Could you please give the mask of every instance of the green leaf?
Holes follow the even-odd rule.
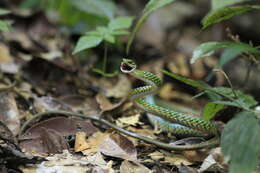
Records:
[[[131,33],[130,37],[127,44],[126,53],[128,54],[132,43],[137,32],[140,28],[144,22],[149,16],[152,12],[158,9],[175,1],[176,0],[150,0],[146,5],[143,11],[143,15],[141,17],[137,22],[132,32]]]
[[[10,27],[9,23],[5,21],[1,20],[0,21],[0,30],[5,32],[8,31],[9,31]]]
[[[223,100],[218,101],[214,101],[214,103],[218,104],[234,106],[239,107],[243,109],[247,110],[253,106],[255,106],[257,103],[253,97],[249,95],[247,95],[240,91],[236,90],[233,91],[231,88],[219,87],[212,87],[206,83],[205,82],[193,80],[183,76],[173,73],[172,73],[162,70],[163,73],[167,75],[194,87],[200,88],[206,90],[209,94],[211,91],[213,95],[216,94],[217,94],[222,97],[220,99],[223,97],[227,98],[232,101],[221,101]],[[234,94],[235,91],[235,96]]]
[[[207,15],[203,18],[202,22],[203,28],[204,29],[213,24],[220,22],[224,20],[226,20],[236,15],[250,11],[255,9],[260,10],[260,6],[254,5],[255,6],[245,5],[243,6],[238,6],[226,7],[222,8],[212,11]]]
[[[175,0],[150,0],[146,5],[143,11],[144,14],[149,14],[158,9],[168,4],[169,4]]]
[[[114,42],[115,44],[115,37],[113,35],[107,34],[104,36],[104,40],[106,40],[108,42],[113,44]]]
[[[0,8],[0,15],[5,15],[10,13],[10,11],[5,9]]]
[[[212,9],[214,10],[228,6],[236,4],[242,2],[251,1],[253,0],[227,0],[229,1],[225,0],[214,0],[210,1],[212,2]]]
[[[82,36],[78,41],[75,48],[73,52],[73,54],[75,54],[83,50],[91,48],[96,46],[100,44],[103,39],[102,37],[94,36]]]
[[[110,19],[112,19],[114,16],[116,9],[116,7],[113,1],[109,0],[70,0],[71,4],[72,4],[78,8],[79,9],[85,12],[101,16],[102,17],[106,17]]]
[[[110,30],[126,29],[127,29],[131,26],[133,19],[132,17],[119,17],[115,19],[113,19],[109,22],[108,26]]]
[[[225,158],[230,160],[230,164],[229,171],[231,173],[251,173],[256,167],[258,163],[258,159],[260,156],[260,124],[259,119],[257,119],[253,113],[243,112],[239,114],[226,125],[222,134],[221,141],[221,148],[224,154]]]
[[[216,93],[227,96],[227,97],[231,97],[237,100],[235,101],[237,102],[218,101],[214,103],[216,103],[228,105],[234,106],[242,108],[249,108],[256,105],[257,103],[257,102],[252,96],[245,94],[242,92],[238,90],[234,90],[233,92],[231,88],[221,87],[215,87],[210,90],[214,91]],[[236,95],[233,94],[235,93]]]
[[[172,73],[162,70],[163,73],[180,81],[182,81],[182,82],[197,88],[205,89],[209,89],[212,87],[207,84],[207,83],[200,81],[193,80],[188,78],[175,73]]]
[[[112,31],[111,34],[114,35],[127,35],[130,33],[128,31],[122,30],[114,30],[116,31]]]
[[[238,56],[245,51],[247,50],[240,49],[236,47],[229,47],[231,48],[226,48],[221,55],[220,59],[219,60],[219,67],[222,67],[229,62]]]
[[[209,120],[213,118],[216,114],[218,112],[223,109],[224,109],[225,106],[224,105],[211,102],[209,103],[208,103],[204,106],[203,113],[203,117],[205,120]]]
[[[216,50],[224,48],[228,48],[232,50],[230,51],[233,51],[231,56],[235,56],[242,53],[243,52],[249,52],[255,54],[260,55],[260,50],[256,49],[258,48],[253,47],[250,45],[245,43],[229,42],[207,42],[198,46],[193,52],[192,58],[191,58],[190,62],[191,64],[195,62],[197,60],[206,56],[209,56],[215,52]],[[226,53],[222,59],[222,65],[223,63],[224,59],[228,58]]]

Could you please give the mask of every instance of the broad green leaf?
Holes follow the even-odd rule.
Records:
[[[143,11],[144,14],[149,14],[158,9],[174,1],[175,0],[150,0],[146,5]]]
[[[113,44],[114,42],[115,44],[115,37],[113,35],[107,34],[104,36],[104,40],[108,42]]]
[[[183,76],[173,73],[172,73],[162,70],[163,73],[170,76],[171,77],[189,85],[206,90],[208,93],[212,92],[212,94],[217,94],[222,97],[220,99],[223,97],[227,98],[231,101],[224,101],[220,100],[218,101],[214,101],[214,103],[218,104],[234,106],[242,108],[246,110],[247,110],[253,106],[255,106],[257,103],[253,97],[249,95],[247,95],[240,91],[236,90],[233,91],[231,88],[219,87],[212,87],[206,83],[205,82],[193,80]],[[234,95],[234,91],[235,93],[237,95]]]
[[[260,6],[254,5],[255,6],[245,5],[243,6],[238,6],[226,7],[222,8],[212,11],[207,15],[203,18],[202,22],[203,28],[204,29],[211,25],[222,21],[230,18],[236,15],[247,12],[248,11],[256,9],[256,10],[260,10]]]
[[[212,4],[212,9],[214,10],[228,6],[243,2],[249,1],[253,1],[251,0],[211,0]]]
[[[112,19],[114,16],[116,9],[116,7],[113,1],[109,0],[70,0],[71,4],[72,4],[78,8],[79,9],[88,13],[90,13],[98,15],[102,17],[106,17]]]
[[[222,103],[218,102],[218,103],[222,104],[235,106],[243,108],[249,108],[256,105],[257,103],[257,102],[252,96],[244,94],[244,93],[238,90],[231,91],[233,90],[231,88],[219,87],[215,87],[210,90],[214,91],[216,93],[227,96],[227,97],[231,97],[235,99],[237,101],[235,102],[226,102],[222,101]],[[235,93],[236,95],[233,94]]]
[[[230,173],[251,173],[256,167],[258,163],[258,160],[260,156],[260,123],[259,119],[257,119],[253,113],[243,112],[239,114],[226,125],[222,133],[221,142],[221,148],[226,159],[229,159],[230,163],[229,170]]]
[[[211,102],[209,103],[208,103],[204,106],[203,113],[203,117],[205,120],[209,120],[213,118],[217,112],[218,112],[223,109],[224,109],[225,106],[224,105]]]
[[[1,20],[0,21],[0,30],[5,32],[8,31],[9,31],[10,27],[8,23],[8,22]]]
[[[124,29],[128,29],[131,26],[133,19],[132,17],[119,17],[115,19],[113,19],[111,20],[108,25],[109,29],[114,30]]]
[[[114,35],[127,35],[130,33],[128,31],[122,30],[114,30],[116,31],[112,31],[111,34]]]
[[[226,48],[221,55],[219,62],[219,67],[222,67],[229,62],[238,56],[245,51],[247,50],[240,49],[236,47],[229,47],[231,48]]]
[[[10,13],[10,11],[5,9],[0,8],[0,15],[5,15]]]
[[[146,5],[143,11],[143,14],[137,22],[132,32],[131,33],[130,37],[127,44],[126,53],[128,54],[132,43],[137,32],[145,21],[149,16],[152,12],[158,9],[175,1],[176,0],[150,0]]]
[[[194,63],[197,60],[206,56],[208,56],[214,53],[216,50],[224,48],[228,48],[232,50],[233,51],[233,55],[230,56],[234,56],[238,54],[238,53],[247,52],[260,55],[260,50],[256,49],[258,48],[253,47],[250,45],[245,43],[229,42],[207,42],[198,46],[193,52],[192,59],[191,57],[190,63]],[[224,58],[227,58],[226,53],[223,58],[222,56],[222,62]]]
[[[38,1],[40,0],[25,0],[23,1],[22,2],[19,7],[19,8],[24,9],[28,9],[36,7],[38,5],[40,4],[38,3],[42,3]]]
[[[73,52],[73,54],[75,54],[83,50],[91,48],[96,46],[100,44],[103,39],[102,37],[92,36],[82,36],[78,41],[75,48]]]

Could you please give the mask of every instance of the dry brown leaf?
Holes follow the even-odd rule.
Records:
[[[146,167],[140,164],[133,163],[129,161],[125,160],[124,160],[121,165],[120,168],[120,173],[152,173],[152,171]]]
[[[4,92],[0,92],[0,121],[1,121],[11,130],[14,135],[17,135],[20,129],[20,123],[19,112],[17,106],[16,101],[13,95],[13,93],[9,92],[11,93],[6,92],[2,91]]]
[[[78,132],[76,133],[75,144],[74,148],[75,152],[77,152],[82,151],[88,148],[89,147],[86,141],[86,133],[82,132]]]
[[[70,106],[71,109],[75,112],[82,112],[87,115],[98,114],[99,114],[101,110],[100,111],[99,105],[96,100],[89,96],[75,95],[63,95],[63,96],[58,98],[58,100]]]
[[[96,153],[98,150],[99,145],[104,142],[104,138],[105,139],[110,135],[107,133],[97,132],[95,133],[86,139],[86,141],[87,145],[85,145],[86,149],[81,152],[85,155],[88,155],[94,153]]]
[[[83,173],[97,171],[95,172],[106,173],[112,173],[116,172],[112,169],[112,165],[111,162],[106,162],[103,158],[103,156],[99,153],[97,153],[93,155],[87,156],[88,157],[84,156],[83,157],[70,154],[69,152],[65,150],[62,154],[57,154],[44,158],[48,161],[41,162],[40,164],[34,165],[26,165],[26,167],[21,166],[20,169],[25,173],[43,172],[46,173],[52,172],[73,173]]]
[[[110,102],[108,98],[101,94],[97,94],[96,96],[96,100],[99,105],[101,110],[104,111],[112,110],[112,109],[116,106],[114,105]]]
[[[93,84],[94,85],[98,86],[102,89],[101,93],[107,97],[121,98],[125,98],[129,93],[131,89],[131,82],[127,77],[126,75],[120,75],[122,74],[118,75],[118,78],[110,78],[110,80],[107,80],[107,78],[90,78],[90,80]]]
[[[210,155],[206,158],[205,159],[200,167],[198,171],[199,173],[207,171],[218,172],[227,172],[227,165],[224,161],[224,158],[222,153],[221,152],[221,148],[219,147],[212,150],[211,151]]]
[[[58,100],[55,99],[55,98],[47,96],[39,97],[34,96],[34,103],[35,109],[39,112],[50,111],[54,110],[52,111],[58,110],[71,111],[71,109],[69,105],[63,103]]]
[[[118,118],[116,121],[117,126],[122,127],[128,126],[130,125],[134,126],[138,124],[144,124],[139,121],[140,115],[141,114],[134,114],[136,115],[126,117]]]
[[[80,118],[70,117],[71,118],[63,117],[53,117],[55,118],[50,118],[46,120],[40,122],[34,125],[27,130],[26,131],[20,138],[21,139],[26,140],[38,138],[41,136],[41,128],[51,129],[56,131],[60,133],[63,136],[75,135],[78,131],[82,131],[86,133],[88,135],[90,135],[98,131],[96,127],[92,125],[92,123],[88,120],[84,120]]]
[[[179,164],[189,165],[194,164],[182,155],[178,154],[168,154],[162,153],[158,151],[157,151],[155,152],[154,152],[148,155],[152,158],[152,159],[157,161],[162,160],[162,161],[160,162],[165,163],[173,165],[181,165]]]
[[[183,151],[182,153],[185,157],[194,162],[202,162],[208,155],[209,150],[207,149],[203,149],[201,150],[197,150]]]
[[[13,60],[13,58],[10,53],[9,49],[5,44],[1,43],[0,44],[0,61],[1,65],[3,63],[12,62]]]
[[[103,142],[101,143],[99,147],[99,151],[106,155],[124,159],[126,160],[137,161],[137,152],[135,147],[131,141],[127,138],[118,133],[113,133],[115,134],[110,134],[109,137],[105,138]]]

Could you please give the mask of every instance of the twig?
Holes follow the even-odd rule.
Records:
[[[221,69],[216,69],[212,70],[215,72],[219,72],[222,73],[228,82],[229,85],[233,93],[235,98],[239,98],[238,97],[236,93],[230,80],[226,73]]]
[[[169,150],[189,150],[200,149],[204,148],[208,146],[208,143],[206,142],[203,144],[197,144],[186,146],[188,145],[173,145],[155,140],[152,139],[126,130],[119,127],[111,123],[106,120],[99,117],[95,115],[86,115],[78,113],[63,111],[46,111],[48,112],[44,112],[37,114],[33,117],[25,122],[21,128],[19,135],[20,138],[21,136],[26,129],[29,124],[33,121],[41,118],[44,116],[52,114],[58,114],[68,116],[74,116],[92,120],[107,125],[107,126],[116,130],[124,134],[141,140],[146,142],[147,143],[155,145],[161,148],[163,148]],[[219,136],[217,136],[208,141],[209,142],[216,141],[214,144],[214,146],[218,146],[219,144]]]

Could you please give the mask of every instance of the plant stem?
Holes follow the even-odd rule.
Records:
[[[104,74],[106,74],[106,70],[107,60],[107,44],[108,43],[104,42],[104,52],[103,63],[102,70]]]

